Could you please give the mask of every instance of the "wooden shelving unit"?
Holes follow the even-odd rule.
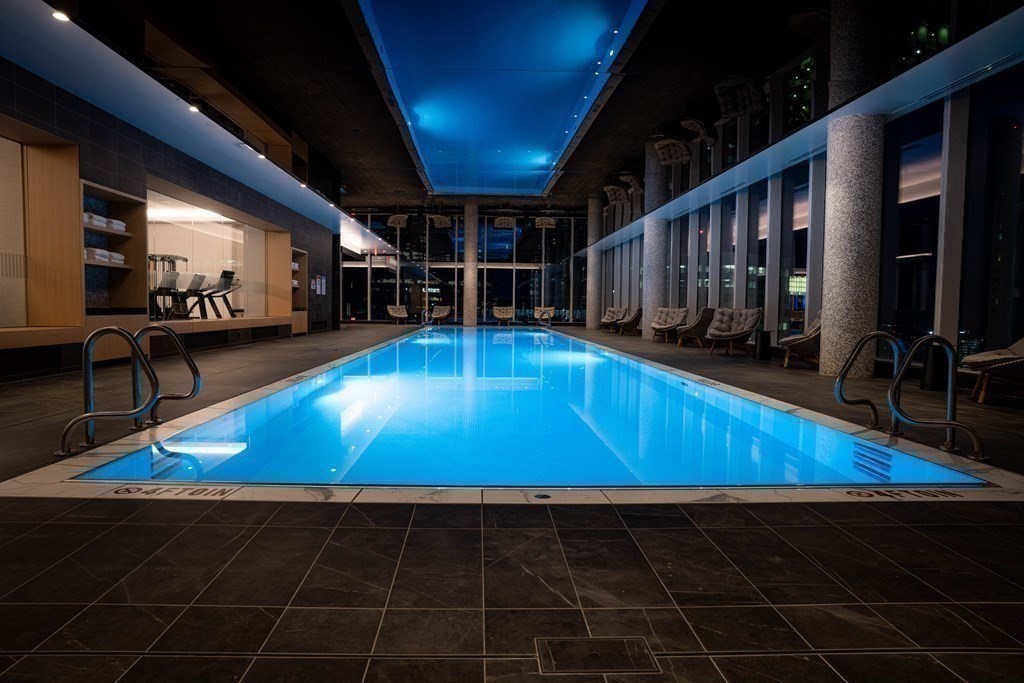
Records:
[[[84,259],[86,304],[85,333],[110,325],[121,326],[133,331],[146,325],[148,321],[147,218],[147,204],[145,199],[82,180],[82,210],[125,222],[126,230],[120,231],[89,225],[82,225],[85,246],[97,247],[124,254],[124,264],[107,261]],[[123,342],[111,338],[100,341],[95,350],[95,360],[103,360],[128,357],[128,348]]]
[[[292,285],[292,335],[306,334],[308,330],[308,303],[309,289],[308,266],[308,253],[300,249],[292,248],[291,253],[291,279],[298,283]]]

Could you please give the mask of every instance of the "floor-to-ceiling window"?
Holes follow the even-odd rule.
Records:
[[[723,198],[721,205],[721,231],[720,254],[719,287],[719,307],[730,308],[734,306],[735,296],[735,277],[737,221],[737,196],[733,194]]]
[[[961,283],[959,349],[961,357],[978,351],[1005,348],[1024,337],[1024,67],[1015,67],[972,88],[970,110],[969,145],[964,243]]]
[[[709,265],[710,260],[709,251],[709,236],[710,206],[705,206],[698,210],[697,271],[697,297],[698,309],[707,307],[708,303],[709,285],[710,280]]]
[[[747,243],[746,304],[747,308],[763,308],[765,304],[765,286],[767,255],[768,221],[767,193],[768,189],[767,181],[761,181],[751,186],[748,193],[749,208],[748,215]]]
[[[933,331],[941,176],[943,107],[938,102],[886,125],[886,140],[879,292],[879,327],[908,342]]]
[[[782,207],[780,238],[779,302],[778,329],[780,338],[803,331],[805,324],[807,280],[808,227],[809,211],[808,178],[809,166],[807,161],[788,168],[782,175]]]
[[[687,307],[688,283],[688,276],[689,268],[688,264],[689,252],[689,222],[687,216],[673,220],[672,229],[676,237],[678,265],[678,307]]]

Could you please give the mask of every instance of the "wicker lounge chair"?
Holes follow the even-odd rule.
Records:
[[[683,346],[685,342],[689,340],[696,341],[700,347],[704,347],[704,341],[706,337],[708,329],[714,317],[716,309],[704,307],[700,310],[694,322],[687,325],[681,325],[676,328],[677,342],[677,346]]]
[[[609,307],[606,311],[600,322],[600,329],[613,329],[615,324],[626,316],[627,310],[626,308],[614,307]]]
[[[706,335],[711,341],[711,355],[718,344],[727,344],[727,355],[732,355],[732,351],[735,344],[743,345],[749,339],[760,323],[762,312],[760,308],[753,308],[749,309],[716,309],[714,317]]]
[[[499,326],[503,324],[510,326],[515,316],[515,308],[510,306],[506,307],[502,307],[496,306],[492,308],[492,312]]]
[[[667,342],[670,333],[675,331],[678,327],[684,323],[688,312],[688,308],[658,308],[654,320],[651,322],[650,327],[653,333],[653,340],[656,341],[660,335],[663,341]]]
[[[793,357],[805,359],[817,364],[819,360],[821,329],[821,316],[820,314],[805,332],[787,337],[779,341],[779,345],[786,351],[782,367],[788,368]]]
[[[443,305],[435,305],[431,312],[431,324],[439,325],[444,321],[451,317],[453,310],[451,306]]]
[[[971,398],[977,398],[979,403],[984,403],[987,396],[990,383],[993,378],[1011,380],[1024,378],[1024,338],[1004,349],[992,350],[966,356],[962,362],[969,368],[979,372],[978,378],[972,391]]]
[[[534,307],[533,314],[534,318],[539,326],[548,326],[550,327],[552,319],[554,315],[554,307]]]
[[[395,324],[403,323],[408,320],[408,312],[405,305],[387,305],[387,312],[389,317],[394,320]]]
[[[627,332],[634,335],[640,334],[640,324],[642,317],[642,308],[637,307],[630,315],[614,324],[614,328],[617,333],[621,335]]]

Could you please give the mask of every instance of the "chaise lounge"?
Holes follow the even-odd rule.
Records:
[[[780,340],[779,344],[785,351],[782,367],[789,368],[793,357],[804,359],[817,364],[819,359],[822,315],[819,315],[804,333],[795,334]]]
[[[510,326],[515,316],[515,308],[510,306],[506,307],[502,307],[496,306],[492,308],[492,313],[499,326],[503,324]]]
[[[1024,379],[1024,338],[1004,349],[992,350],[966,356],[962,361],[964,365],[971,369],[980,372],[971,394],[971,398],[976,398],[979,404],[983,404],[987,397],[989,386],[993,378],[1011,381]]]
[[[722,309],[715,310],[714,318],[708,328],[707,337],[712,341],[710,353],[713,354],[717,344],[727,344],[727,355],[731,355],[735,344],[743,345],[752,335],[760,323],[762,312],[760,308],[740,309]]]
[[[615,324],[623,319],[626,315],[627,309],[623,307],[609,307],[600,321],[600,329],[613,329]]]
[[[695,320],[688,325],[681,325],[676,328],[677,346],[682,347],[687,340],[696,341],[701,348],[703,348],[708,329],[711,323],[714,318],[716,309],[704,307],[700,310]]]
[[[663,341],[668,342],[669,334],[684,324],[688,312],[688,308],[658,308],[654,320],[651,322],[650,327],[653,333],[653,340],[656,341],[660,335]]]

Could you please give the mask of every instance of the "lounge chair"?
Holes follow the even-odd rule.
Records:
[[[510,326],[515,316],[515,308],[510,306],[506,307],[502,307],[496,306],[492,308],[492,312],[499,326],[503,324]]]
[[[718,344],[727,344],[727,355],[732,355],[734,344],[744,345],[756,329],[760,323],[762,312],[760,308],[740,309],[721,309],[716,309],[714,317],[708,329],[707,336],[711,341],[711,355]]]
[[[716,309],[704,307],[700,310],[694,322],[687,325],[681,325],[676,328],[677,342],[677,346],[683,346],[685,342],[689,340],[696,341],[700,347],[704,347],[704,341],[707,335],[708,329],[714,317]]]
[[[817,364],[819,360],[821,329],[821,316],[820,313],[808,329],[801,333],[792,335],[779,341],[779,345],[786,351],[782,367],[789,368],[792,357],[805,359]]]
[[[387,305],[387,312],[389,317],[394,320],[395,324],[403,323],[408,320],[408,312],[405,305]]]
[[[453,310],[451,306],[441,305],[435,305],[431,311],[430,320],[431,324],[439,325],[444,321],[451,317]]]
[[[1000,379],[1013,379],[1024,375],[1024,350],[1024,338],[1004,349],[992,350],[966,356],[962,361],[964,365],[971,369],[979,372],[978,378],[972,391],[971,398],[977,398],[979,403],[984,403],[987,396],[989,385],[993,377]]]
[[[667,343],[669,334],[684,323],[688,312],[688,308],[658,308],[655,317],[650,326],[653,333],[653,340],[657,341],[659,334]]]
[[[609,307],[606,311],[600,322],[600,329],[608,329],[613,330],[616,323],[620,321],[626,316],[627,310],[626,308],[614,307]]]
[[[640,324],[642,317],[642,308],[637,307],[630,315],[614,324],[614,328],[617,333],[621,335],[626,332],[635,335],[640,334]]]
[[[546,326],[550,327],[554,312],[554,307],[534,307],[533,314],[534,318],[539,326]]]

